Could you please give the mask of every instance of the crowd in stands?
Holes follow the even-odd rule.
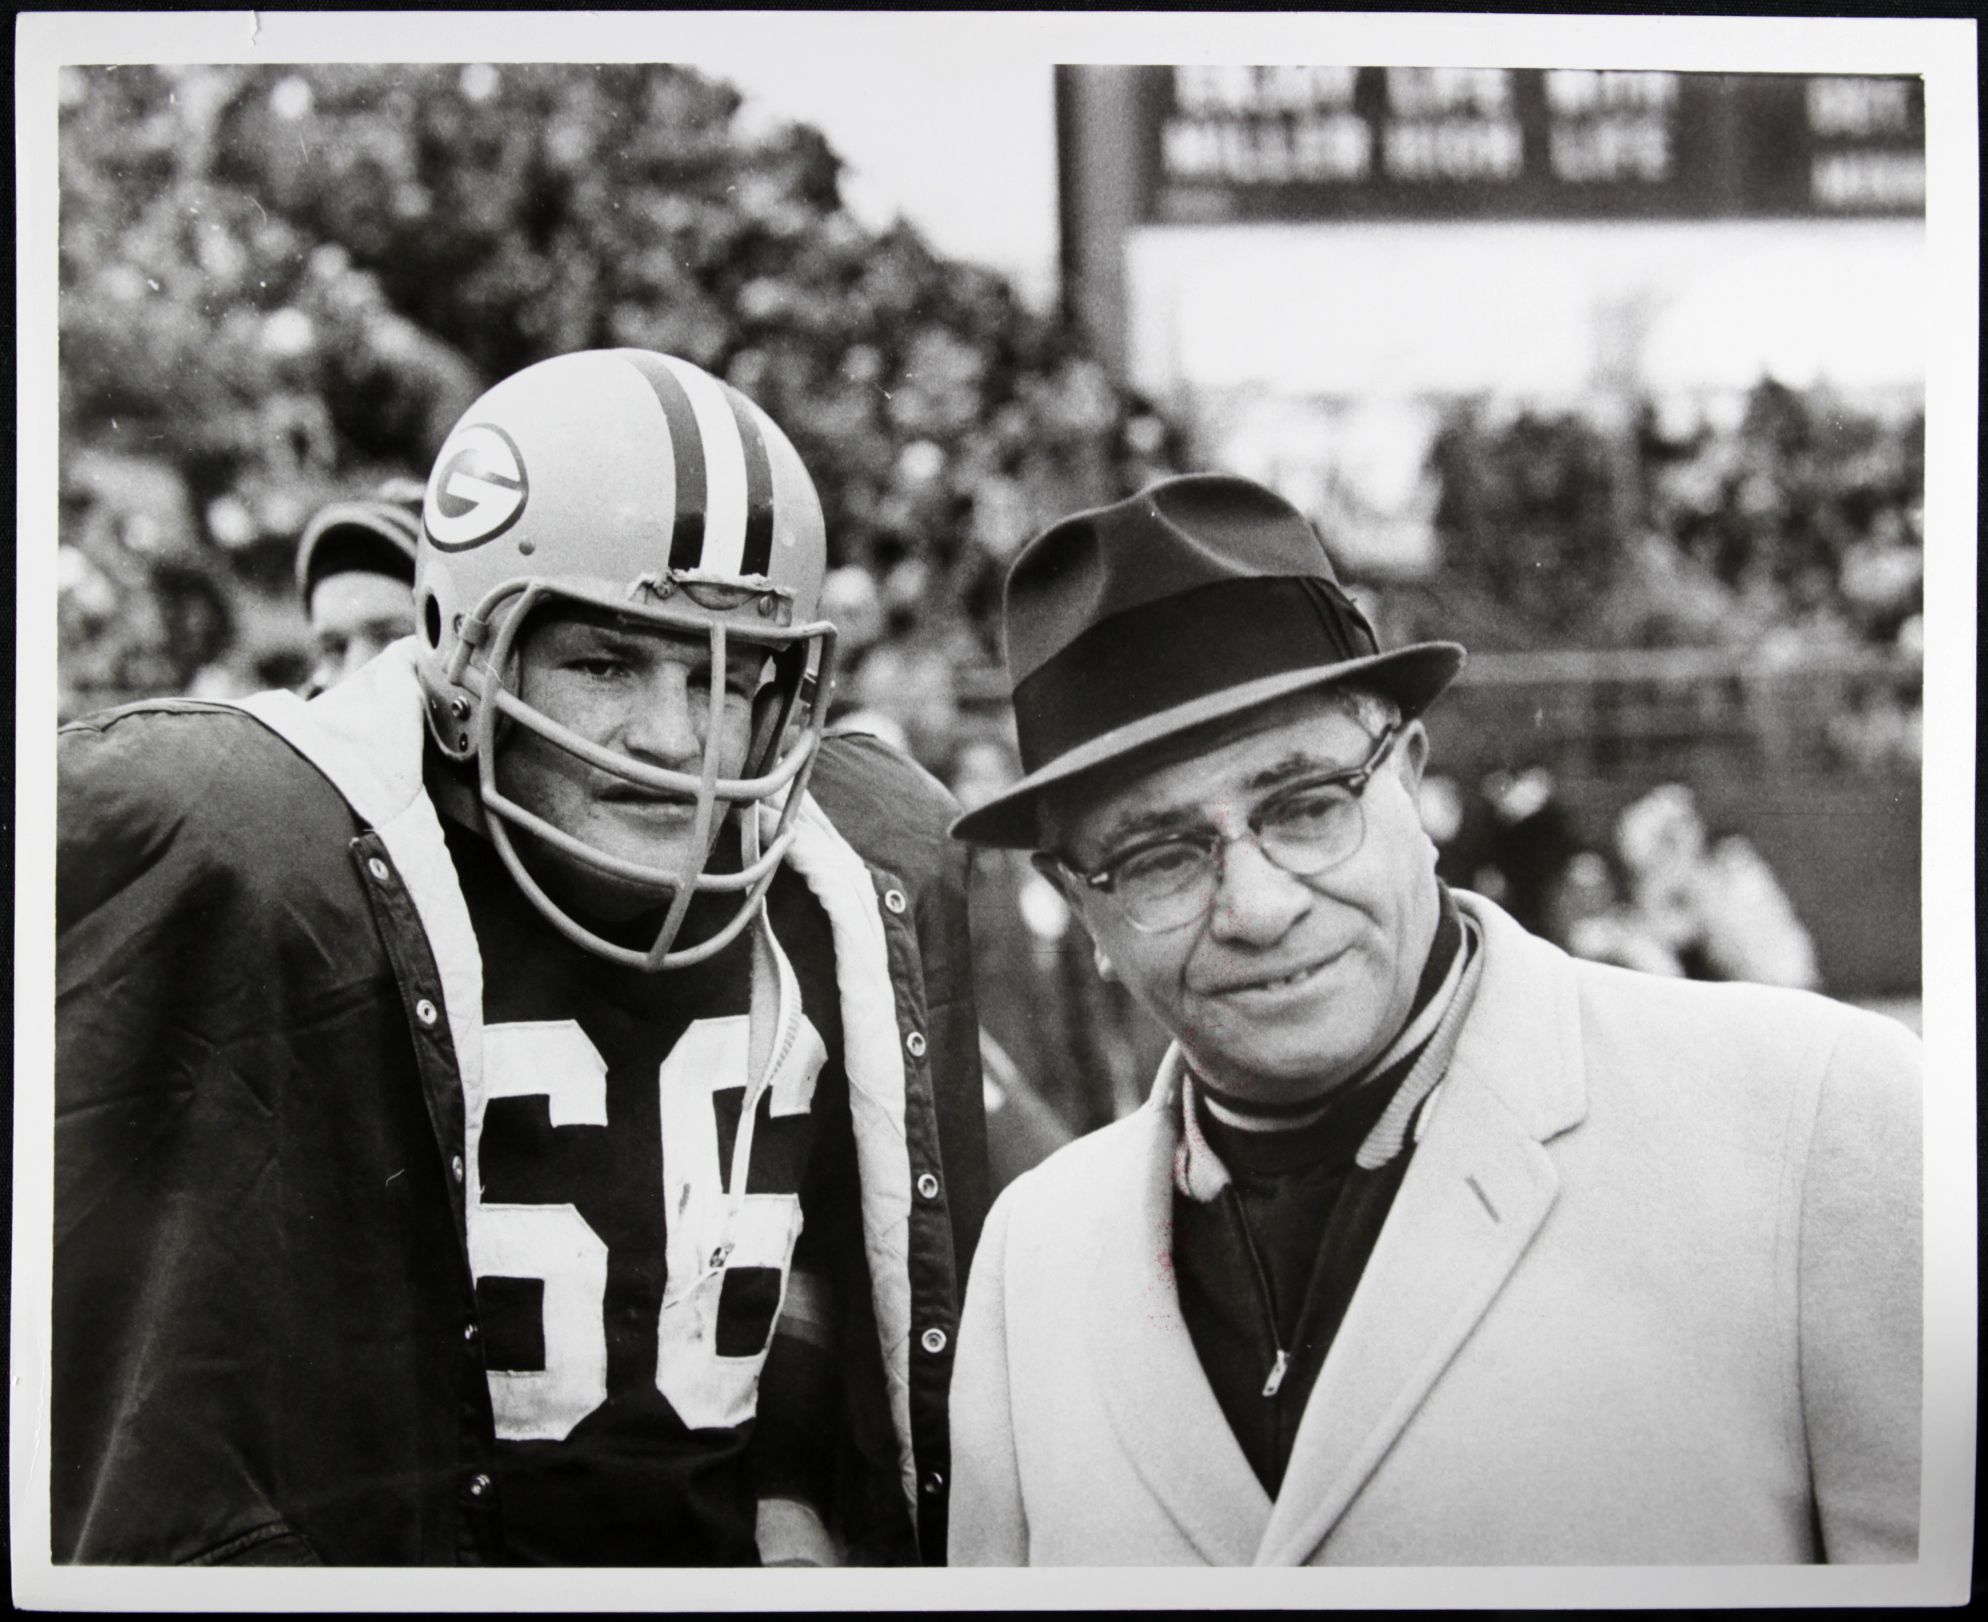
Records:
[[[1784,662],[1847,649],[1919,650],[1923,545],[1923,413],[1894,402],[1858,403],[1822,386],[1798,391],[1767,378],[1744,395],[1644,400],[1627,429],[1606,427],[1588,414],[1497,410],[1469,401],[1452,408],[1430,454],[1440,491],[1435,518],[1446,600],[1419,611],[1476,617],[1474,645],[1509,648],[1725,647]]]

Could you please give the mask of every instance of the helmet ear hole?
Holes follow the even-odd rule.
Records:
[[[421,608],[421,623],[423,638],[430,649],[438,648],[441,640],[442,617],[438,599],[433,591],[425,592]]]

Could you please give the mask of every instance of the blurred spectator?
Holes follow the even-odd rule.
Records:
[[[1709,851],[1702,878],[1703,952],[1713,977],[1814,990],[1821,985],[1813,942],[1765,860],[1746,839],[1731,834],[1718,840]]]
[[[886,641],[873,648],[857,667],[850,685],[856,708],[840,724],[875,732],[904,748],[927,769],[942,777],[948,774],[957,745],[959,722],[953,663],[937,648],[906,642]]]
[[[1704,979],[1742,980],[1812,989],[1819,983],[1813,943],[1766,863],[1747,841],[1735,835],[1712,841],[1688,788],[1664,784],[1630,805],[1618,819],[1616,844],[1629,876],[1629,901],[1637,926],[1675,957],[1688,976]]]
[[[1676,954],[1650,931],[1642,917],[1623,903],[1606,857],[1595,851],[1582,851],[1570,861],[1557,901],[1559,937],[1574,955],[1648,973],[1681,977],[1685,971]]]
[[[1666,784],[1636,799],[1618,818],[1614,843],[1626,883],[1619,885],[1608,857],[1584,846],[1580,830],[1558,796],[1550,773],[1538,767],[1490,774],[1467,802],[1447,778],[1426,778],[1422,798],[1423,821],[1438,849],[1438,871],[1447,879],[1495,899],[1530,929],[1578,955],[1652,973],[1815,988],[1819,980],[1813,942],[1763,858],[1744,838],[1711,838],[1688,788]]]
[[[848,565],[831,569],[824,578],[818,613],[837,628],[836,655],[839,671],[852,672],[884,632],[883,604],[873,575],[861,565]]]
[[[1088,939],[1061,896],[1035,869],[1026,852],[988,849],[973,851],[969,885],[977,999],[984,1028],[1019,1085],[1057,1117],[1069,1135],[1093,1130],[1138,1107],[1165,1045],[1163,1033],[1135,1009],[1123,988],[1100,977]],[[970,740],[960,747],[950,786],[966,809],[976,807],[1021,775],[1010,743],[988,734]],[[997,1124],[990,1116],[990,1142]]]
[[[1571,817],[1558,796],[1551,772],[1536,766],[1519,771],[1500,770],[1487,775],[1467,800],[1449,778],[1426,781],[1422,799],[1423,820],[1438,848],[1438,872],[1446,881],[1462,885],[1497,902],[1531,932],[1566,946],[1565,935],[1556,928],[1556,897],[1567,867],[1582,846]]]
[[[1530,932],[1561,942],[1553,927],[1554,901],[1564,873],[1581,846],[1570,816],[1558,796],[1551,772],[1537,766],[1520,772],[1496,771],[1484,780],[1483,793],[1493,812],[1495,830],[1489,858],[1503,878],[1502,906]]]
[[[336,502],[319,510],[306,525],[299,544],[295,567],[298,592],[308,620],[315,658],[306,693],[317,693],[340,684],[389,644],[414,632],[413,587],[424,487],[414,479],[400,478],[384,481],[367,499]]]
[[[1852,687],[1852,696],[1835,710],[1828,723],[1829,742],[1838,756],[1866,774],[1917,773],[1923,762],[1922,711],[1915,693],[1901,693],[1895,684],[1876,681]]]
[[[170,465],[154,458],[83,450],[64,463],[62,496],[63,528],[56,567],[60,719],[136,697],[193,692],[226,697],[236,689],[225,678],[225,662],[240,638],[240,602],[197,538],[184,481]]]

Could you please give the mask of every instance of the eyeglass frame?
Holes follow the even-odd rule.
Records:
[[[1367,756],[1356,766],[1300,779],[1276,789],[1247,815],[1244,830],[1231,836],[1209,827],[1201,836],[1182,831],[1135,843],[1087,873],[1059,852],[1047,853],[1070,879],[1110,899],[1132,929],[1142,934],[1167,934],[1206,919],[1220,893],[1226,847],[1247,838],[1273,867],[1300,880],[1314,878],[1352,859],[1366,843],[1365,792],[1405,729],[1401,721],[1383,726]],[[1177,842],[1201,845],[1216,881],[1204,907],[1177,923],[1155,926],[1141,923],[1112,889],[1117,871],[1129,860],[1149,850]],[[1330,786],[1346,786],[1361,817],[1359,836],[1345,852],[1306,874],[1287,868],[1262,845],[1260,819],[1296,795]]]

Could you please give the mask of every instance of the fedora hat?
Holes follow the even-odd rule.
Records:
[[[1342,589],[1319,535],[1297,509],[1272,491],[1239,476],[1203,473],[1163,479],[1132,498],[1065,518],[1038,535],[1018,554],[1005,584],[1004,617],[1007,660],[1023,776],[1015,785],[954,822],[952,836],[972,844],[1028,849],[1039,845],[1037,807],[1042,791],[1199,726],[1295,693],[1353,679],[1395,701],[1407,718],[1419,714],[1455,676],[1465,655],[1454,642],[1425,642],[1383,652],[1367,620]]]

